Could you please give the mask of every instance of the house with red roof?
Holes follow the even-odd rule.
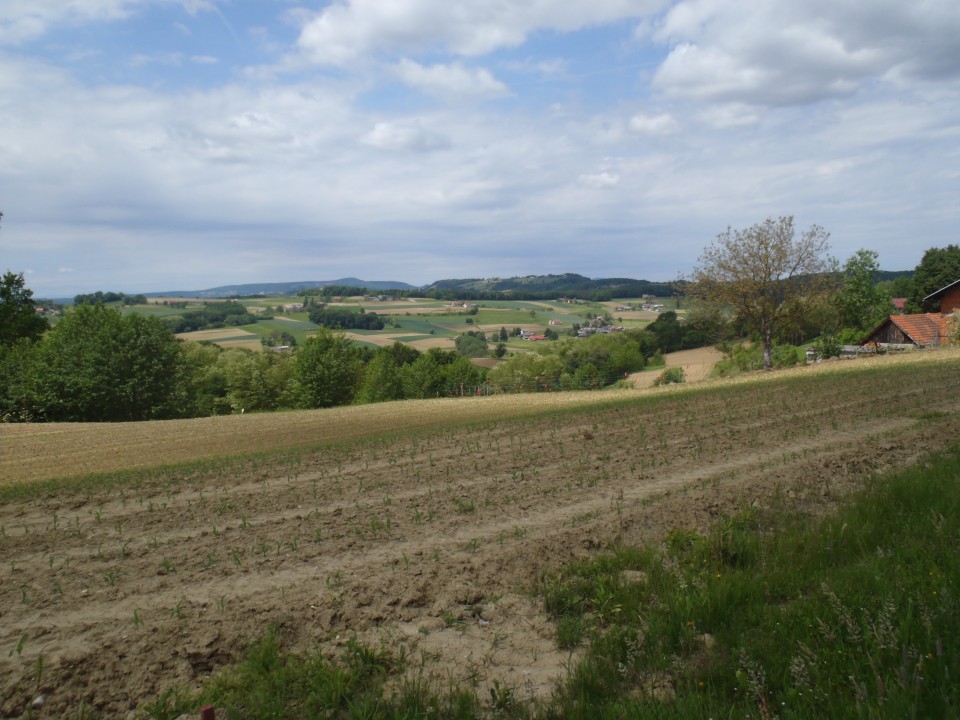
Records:
[[[909,315],[891,315],[873,330],[859,345],[878,348],[891,347],[915,348],[936,347],[956,342],[957,336],[957,322],[960,315],[960,279],[925,297],[922,304],[929,305],[939,302],[941,312]]]

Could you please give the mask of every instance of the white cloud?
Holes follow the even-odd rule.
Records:
[[[655,115],[649,115],[641,113],[633,116],[630,120],[630,129],[637,133],[645,135],[661,136],[675,133],[680,129],[679,123],[668,113],[662,113]]]
[[[447,147],[450,143],[438,134],[425,130],[416,123],[401,123],[379,122],[373,128],[361,138],[363,143],[375,148],[398,151],[429,152]]]
[[[148,5],[168,4],[173,0],[5,0],[0,8],[0,45],[17,45],[42,36],[55,26],[66,24],[85,24],[98,22],[122,20],[137,10]],[[191,15],[204,11],[219,12],[213,0],[179,0],[179,4]],[[184,25],[175,22],[175,27],[182,32],[190,33]]]
[[[657,10],[663,5],[663,0],[593,0],[589,2],[570,2],[566,0],[502,0],[494,4],[486,0],[392,0],[345,0],[328,6],[303,26],[298,45],[314,61],[321,64],[343,65],[371,53],[384,52],[410,53],[437,49],[465,56],[483,55],[499,48],[515,47],[523,43],[529,33],[537,29],[571,31],[589,25],[641,17]]]
[[[0,44],[18,44],[41,36],[47,32],[50,27],[63,23],[85,23],[95,21],[113,21],[125,17],[138,6],[145,5],[153,0],[72,0],[68,2],[64,0],[32,0],[28,2],[8,1],[4,2],[0,16]]]
[[[708,102],[734,102],[773,106],[804,104],[830,98],[849,97],[869,81],[902,77],[937,79],[960,76],[960,13],[952,0],[932,0],[918,4],[880,0],[866,4],[856,0],[835,0],[804,3],[787,3],[769,0],[740,3],[717,0],[685,0],[674,5],[655,29],[653,37],[672,48],[654,76],[654,86],[673,96],[687,97]]]
[[[0,113],[0,183],[6,215],[1,237],[9,266],[38,270],[30,285],[41,295],[58,297],[100,289],[139,291],[211,286],[234,281],[363,276],[373,257],[392,279],[423,283],[440,277],[571,271],[669,279],[684,269],[714,234],[728,225],[744,227],[771,215],[795,213],[799,224],[820,223],[833,232],[840,258],[863,246],[878,249],[885,268],[910,268],[923,248],[953,242],[958,220],[958,84],[933,80],[953,62],[940,3],[930,3],[930,17],[907,8],[869,18],[855,7],[823,3],[817,14],[792,4],[680,1],[631,40],[625,24],[563,37],[564,30],[615,16],[641,20],[649,5],[631,2],[561,3],[557,0],[441,3],[437,0],[343,0],[319,14],[299,11],[269,19],[257,13],[264,40],[223,50],[237,66],[223,85],[196,70],[220,44],[202,45],[215,22],[192,23],[188,42],[170,25],[185,12],[174,0],[152,0],[166,6],[169,40],[131,46],[172,63],[131,74],[116,55],[142,24],[106,22],[76,35],[65,23],[57,42],[4,48],[0,85],[9,112]],[[322,48],[292,45],[290,31],[325,16],[343,33]],[[536,30],[539,41],[479,63],[464,56],[522,41]],[[316,49],[323,63],[338,52],[351,60],[335,70],[311,68],[305,53]],[[103,1],[102,6],[131,14],[140,4]],[[235,2],[230,16],[242,33],[250,33]],[[71,63],[92,39],[99,54]],[[940,58],[918,46],[924,32]],[[592,72],[599,58],[619,72]],[[68,8],[68,3],[39,2],[46,9]],[[422,94],[444,97],[449,102],[429,103]],[[56,21],[76,23],[65,9]],[[509,94],[510,102],[481,102]]]
[[[708,106],[699,113],[700,120],[713,127],[719,129],[743,128],[754,126],[759,122],[760,118],[756,111],[751,107],[740,103],[728,103],[730,104],[714,105]]]
[[[619,185],[621,178],[617,174],[604,171],[599,173],[579,175],[580,182],[590,187],[597,188],[610,188]]]
[[[501,97],[508,94],[508,89],[504,84],[497,80],[485,69],[467,69],[459,63],[426,67],[408,59],[403,59],[396,67],[396,73],[404,83],[430,94],[449,96],[471,96],[479,98],[492,98]]]

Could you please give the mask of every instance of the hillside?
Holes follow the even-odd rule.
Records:
[[[219,298],[236,296],[275,295],[294,295],[303,290],[329,286],[339,286],[361,288],[372,290],[416,290],[415,286],[396,281],[369,281],[351,277],[324,281],[308,281],[273,283],[255,283],[220,286],[203,290],[180,290],[142,293],[147,297]]]
[[[645,295],[665,297],[674,294],[674,284],[626,278],[608,278],[592,279],[573,273],[556,275],[542,275],[506,278],[462,279],[449,279],[436,281],[424,289],[427,294],[442,293],[477,298],[489,296],[511,297],[521,299],[550,299],[560,296],[589,297],[602,293],[605,300],[615,297],[639,297]]]
[[[48,469],[4,463],[0,510],[4,562],[0,567],[0,607],[6,607],[0,668],[0,716],[18,716],[41,692],[50,717],[72,715],[80,698],[99,717],[117,717],[143,706],[174,685],[194,686],[213,671],[237,661],[247,644],[276,624],[287,647],[340,657],[354,636],[365,645],[417,659],[412,671],[425,681],[451,682],[490,698],[490,688],[515,687],[516,699],[546,698],[577,654],[556,645],[554,623],[529,591],[545,571],[615,542],[634,543],[661,538],[677,528],[700,533],[717,519],[745,507],[810,512],[831,503],[874,471],[910,464],[959,433],[960,366],[953,350],[835,364],[689,388],[395,403],[322,411],[114,425],[0,426],[6,456],[42,456]],[[94,472],[98,468],[141,468],[68,482],[10,486],[11,480]],[[212,455],[223,459],[162,468],[157,465]]]

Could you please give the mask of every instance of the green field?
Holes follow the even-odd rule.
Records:
[[[575,323],[581,324],[608,311],[618,323],[628,328],[643,328],[650,320],[626,318],[620,321],[608,305],[594,303],[570,304],[553,301],[478,301],[476,314],[471,315],[466,309],[453,307],[446,301],[416,299],[408,304],[368,302],[360,298],[348,298],[340,304],[382,314],[386,327],[381,331],[353,331],[360,335],[402,335],[399,342],[412,342],[430,337],[455,337],[463,331],[484,328],[492,342],[494,333],[503,327],[509,332],[516,327],[523,327],[542,334],[549,328],[561,336],[567,334]],[[301,345],[313,334],[317,327],[309,321],[309,311],[276,313],[274,309],[281,305],[303,302],[301,295],[280,297],[246,298],[237,301],[249,308],[269,307],[272,317],[241,328],[261,337],[268,337],[274,332],[289,332]],[[116,307],[124,313],[139,313],[161,318],[178,315],[218,300],[190,301],[186,309],[154,304]],[[512,351],[530,350],[529,343],[512,337],[506,345]],[[634,297],[616,300],[617,303],[639,305],[643,301]],[[668,308],[676,305],[675,299],[660,299]],[[561,325],[549,326],[549,320],[559,321]],[[440,314],[437,309],[450,309]]]

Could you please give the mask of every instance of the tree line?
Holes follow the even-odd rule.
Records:
[[[97,291],[93,293],[74,295],[74,305],[89,304],[100,304],[121,303],[124,305],[142,305],[147,303],[147,297],[143,294],[129,295],[122,292],[102,291]]]
[[[204,304],[200,309],[187,311],[180,315],[165,316],[162,320],[163,324],[175,333],[183,333],[201,330],[247,325],[255,323],[261,319],[268,319],[267,317],[254,315],[242,304],[236,301],[227,301]]]
[[[485,371],[454,351],[432,350],[425,353],[401,345],[375,350],[364,349],[348,340],[342,333],[323,328],[292,352],[260,352],[178,340],[161,319],[137,314],[124,315],[107,306],[86,304],[75,307],[52,330],[39,323],[25,324],[20,335],[7,337],[0,349],[0,417],[4,421],[124,421],[180,418],[255,411],[328,407],[359,402],[434,397],[448,394],[461,385],[475,385],[482,382]]]

